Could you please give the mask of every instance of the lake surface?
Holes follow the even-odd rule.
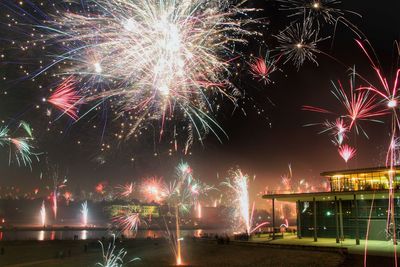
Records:
[[[30,240],[37,240],[41,241],[46,240],[74,240],[72,239],[87,240],[92,239],[97,240],[103,237],[110,237],[114,232],[117,236],[122,234],[125,238],[161,238],[167,236],[167,232],[163,230],[138,230],[137,233],[129,232],[126,231],[122,233],[105,230],[96,230],[35,230],[27,231],[23,230],[7,231],[0,231],[0,241]],[[198,237],[205,234],[213,235],[216,234],[222,234],[227,233],[227,229],[209,229],[205,230],[199,229],[197,230],[181,230],[181,236],[196,236]]]

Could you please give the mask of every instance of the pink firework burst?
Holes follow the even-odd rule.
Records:
[[[371,63],[371,66],[378,78],[379,82],[377,85],[372,84],[364,79],[368,84],[368,86],[362,86],[357,89],[360,90],[365,90],[370,91],[374,93],[379,97],[380,97],[385,104],[387,108],[394,115],[398,115],[396,113],[399,101],[399,91],[398,82],[400,75],[400,68],[396,69],[393,81],[389,83],[387,78],[383,75],[381,69],[376,65],[372,59],[364,46],[361,42],[357,40],[357,44],[361,47],[362,51],[364,52]],[[400,127],[400,124],[396,116],[396,125]]]
[[[56,89],[47,101],[63,112],[63,114],[66,114],[73,119],[76,120],[78,119],[78,110],[77,105],[81,98],[75,89],[76,82],[73,76],[70,76],[62,82]]]
[[[131,183],[128,183],[122,186],[119,186],[119,188],[121,191],[119,195],[123,197],[127,197],[131,195],[132,193],[133,195],[134,189],[134,185],[131,181]]]
[[[338,151],[340,155],[344,160],[346,163],[356,155],[356,149],[345,144],[345,145],[339,147]]]
[[[359,121],[377,121],[377,117],[388,114],[387,110],[381,108],[374,95],[371,95],[369,91],[365,90],[359,90],[355,85],[355,79],[356,75],[354,69],[349,84],[349,90],[345,91],[343,84],[339,81],[337,83],[331,82],[334,88],[331,92],[344,108],[344,114],[338,114],[335,112],[322,108],[310,106],[303,106],[303,110],[327,114],[335,115],[346,120],[347,129],[350,130],[354,127],[357,133],[359,132],[359,127],[366,136],[365,132],[358,124]]]
[[[276,61],[271,61],[266,57],[257,57],[252,60],[249,64],[250,68],[250,72],[253,76],[255,78],[259,80],[259,81],[263,80],[265,83],[269,83],[271,80],[270,81],[270,76],[273,72],[277,70],[276,65]]]
[[[333,143],[338,145],[339,146],[343,143],[344,139],[346,139],[349,128],[348,127],[344,121],[343,118],[338,118],[334,121],[324,121],[323,125],[325,129],[321,132],[324,132],[329,131],[334,137]]]

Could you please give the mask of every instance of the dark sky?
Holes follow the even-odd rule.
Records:
[[[231,114],[231,106],[216,117],[229,136],[221,145],[211,134],[204,142],[204,147],[196,143],[192,149],[192,155],[187,156],[180,154],[169,156],[164,152],[162,144],[153,144],[151,138],[138,141],[128,141],[106,154],[101,154],[99,150],[101,139],[100,134],[96,135],[79,125],[70,127],[67,120],[60,120],[50,134],[40,130],[46,128],[47,118],[43,118],[44,108],[39,112],[34,110],[33,106],[40,102],[41,96],[31,89],[28,82],[20,82],[16,79],[6,82],[0,81],[0,90],[7,91],[8,95],[0,95],[0,118],[8,123],[14,119],[30,121],[38,134],[39,150],[46,151],[50,164],[58,164],[60,169],[68,173],[71,185],[92,186],[97,182],[107,180],[114,184],[146,176],[155,175],[169,177],[173,174],[173,168],[182,160],[189,161],[198,177],[212,184],[219,184],[231,167],[239,166],[246,172],[257,177],[252,187],[253,193],[261,191],[266,185],[272,187],[279,183],[281,175],[286,173],[290,162],[296,178],[319,179],[319,172],[347,168],[327,135],[317,135],[318,127],[302,127],[306,124],[324,120],[323,114],[314,114],[301,110],[302,105],[310,105],[326,107],[334,110],[340,108],[330,92],[332,88],[330,81],[339,79],[347,84],[349,71],[346,67],[322,54],[318,54],[319,67],[308,62],[298,71],[289,63],[281,67],[283,72],[273,75],[274,84],[265,86],[261,83],[243,79],[239,84],[255,94],[257,106],[265,109],[267,116],[258,116],[256,110],[246,106],[246,116],[240,111]],[[383,68],[390,76],[394,61],[393,50],[394,41],[400,39],[399,31],[400,19],[398,15],[400,8],[400,2],[395,0],[387,1],[383,4],[372,0],[345,0],[340,7],[360,13],[364,17],[347,16],[366,35],[378,54]],[[362,136],[352,138],[351,144],[359,150],[356,158],[350,161],[348,168],[382,165],[387,138],[387,125],[365,122],[363,126],[370,136],[369,140]],[[320,49],[334,57],[350,67],[355,65],[358,72],[373,80],[374,76],[364,55],[354,42],[355,37],[350,30],[339,24],[332,49],[330,47],[332,39],[322,43]],[[45,157],[41,156],[41,162],[33,164],[32,173],[28,168],[8,167],[8,152],[0,149],[0,185],[15,185],[30,187],[37,183],[39,174],[46,169]],[[285,14],[277,11],[272,1],[257,1],[249,3],[266,9],[263,15],[268,16],[270,23],[266,36],[266,40],[286,23]],[[11,62],[0,64],[0,76],[9,75],[12,70]],[[258,54],[257,44],[250,44],[249,51]],[[98,157],[105,158],[105,163],[99,165]],[[129,160],[132,156],[136,158],[133,163]],[[81,145],[77,145],[77,140],[83,140]],[[8,33],[4,32],[4,36],[13,36]],[[57,134],[62,129],[65,134]],[[159,156],[154,156],[153,152],[158,152]],[[1,31],[8,29],[2,26]]]

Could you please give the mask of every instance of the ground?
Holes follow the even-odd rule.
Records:
[[[187,239],[183,243],[183,262],[191,266],[291,266],[305,266],[309,267],[316,266],[363,266],[363,255],[342,255],[336,252],[325,252],[295,249],[276,248],[264,246],[257,246],[232,242],[228,244],[218,244],[213,241],[207,241]],[[4,247],[4,255],[0,255],[0,267],[53,267],[81,267],[96,266],[96,262],[101,262],[102,258],[101,250],[96,241],[90,243],[86,253],[83,247],[91,241],[15,241],[11,242],[0,242],[0,247]],[[124,266],[172,266],[174,262],[174,257],[168,242],[163,239],[154,240],[130,240],[119,243],[118,247],[124,247],[128,252],[125,258],[125,263],[137,256],[141,260],[128,263]],[[385,258],[369,255],[368,266],[391,266],[394,258]],[[61,259],[59,255],[62,250],[65,256]]]

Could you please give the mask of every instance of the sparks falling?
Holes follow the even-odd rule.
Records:
[[[41,224],[44,228],[46,224],[46,213],[45,204],[43,200],[40,212],[41,222]]]
[[[249,36],[259,36],[258,32],[246,30],[245,25],[256,22],[247,15],[256,9],[247,9],[232,5],[227,1],[143,0],[136,1],[124,0],[98,0],[95,5],[90,5],[83,0],[84,12],[74,12],[74,8],[56,15],[53,20],[34,26],[35,30],[41,30],[46,41],[59,48],[59,53],[51,64],[38,71],[37,76],[45,71],[54,69],[57,77],[66,77],[51,96],[48,101],[73,119],[77,119],[77,105],[94,103],[94,109],[101,103],[111,103],[111,107],[118,118],[130,118],[131,122],[126,124],[122,130],[126,138],[133,136],[141,129],[151,124],[158,128],[160,140],[171,129],[182,129],[187,135],[187,139],[193,140],[192,133],[196,134],[200,141],[209,131],[217,136],[225,133],[213,118],[213,103],[218,95],[235,102],[240,95],[239,90],[228,80],[232,75],[233,61],[240,56],[235,48],[235,44],[247,44]]]

